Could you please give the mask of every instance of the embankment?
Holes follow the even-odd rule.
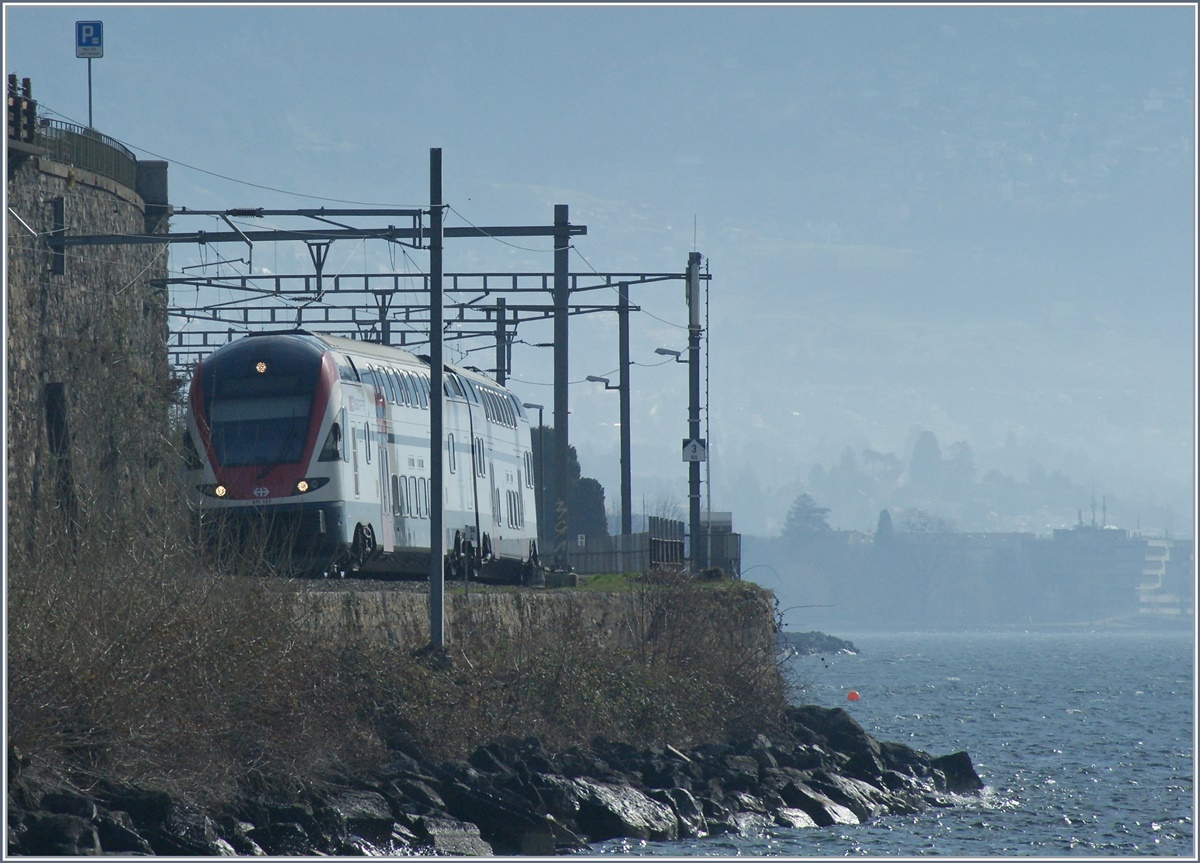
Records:
[[[844,710],[785,706],[775,658],[773,603],[770,593],[739,583],[703,586],[685,581],[638,585],[621,592],[454,589],[446,597],[447,652],[420,659],[429,638],[429,595],[417,585],[255,583],[261,607],[286,606],[299,626],[291,644],[280,646],[260,628],[246,635],[298,665],[288,673],[308,688],[267,709],[253,702],[277,676],[251,678],[219,714],[198,704],[172,704],[195,727],[192,748],[217,747],[232,734],[242,769],[220,794],[195,775],[189,784],[171,780],[172,763],[159,761],[138,776],[121,774],[127,748],[93,749],[110,766],[81,765],[60,754],[60,768],[50,775],[46,753],[9,749],[9,854],[129,853],[166,855],[529,854],[569,853],[609,837],[671,839],[784,825],[796,827],[859,823],[886,812],[912,812],[979,789],[980,783],[965,752],[939,758],[869,737]],[[303,754],[287,741],[303,731],[309,748],[359,737],[371,759],[349,764],[336,748],[287,775],[278,772]],[[180,678],[188,684],[203,670],[198,666]],[[217,718],[226,722],[219,737],[210,729]]]

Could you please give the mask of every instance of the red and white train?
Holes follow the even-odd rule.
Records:
[[[248,335],[218,349],[197,365],[190,386],[186,418],[184,483],[210,535],[264,540],[281,567],[292,573],[337,574],[352,572],[418,576],[429,573],[430,509],[435,491],[430,488],[430,369],[428,359],[397,348],[300,331]],[[537,525],[530,423],[519,398],[479,372],[446,365],[444,373],[444,520],[447,548],[447,574],[528,582],[538,574]]]

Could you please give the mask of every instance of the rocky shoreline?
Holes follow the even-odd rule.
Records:
[[[880,816],[955,805],[955,795],[976,795],[984,787],[965,751],[937,757],[901,744],[876,741],[841,708],[788,707],[787,728],[772,741],[764,737],[681,750],[669,745],[642,750],[601,739],[560,753],[545,752],[535,738],[491,743],[476,750],[468,760],[433,764],[415,752],[400,754],[373,775],[330,784],[288,800],[253,797],[211,812],[159,791],[103,781],[85,790],[49,785],[28,774],[18,753],[9,751],[8,848],[9,855],[123,854],[185,856],[372,856],[380,854],[487,855],[557,855],[584,851],[588,844],[618,837],[667,841],[733,832],[753,832],[768,826],[809,827],[861,823]]]
[[[793,655],[801,656],[822,654],[829,655],[843,654],[848,655],[855,655],[860,652],[852,642],[817,631],[810,631],[805,633],[787,632],[780,632],[777,637],[780,642],[791,650]]]

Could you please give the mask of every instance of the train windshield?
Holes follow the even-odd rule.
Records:
[[[311,398],[306,395],[277,395],[249,398],[242,397],[213,399],[210,409],[211,438],[218,464],[225,466],[260,465],[282,463],[295,463],[301,461],[309,421]]]

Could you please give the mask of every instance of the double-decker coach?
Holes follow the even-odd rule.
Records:
[[[430,369],[428,359],[397,348],[298,330],[249,335],[220,348],[198,364],[190,385],[186,420],[184,482],[209,536],[261,541],[282,569],[298,574],[357,572],[417,576],[429,573],[430,511],[435,492],[430,486]],[[529,581],[539,569],[530,422],[519,399],[479,372],[447,365],[444,372],[444,508],[448,575]]]

